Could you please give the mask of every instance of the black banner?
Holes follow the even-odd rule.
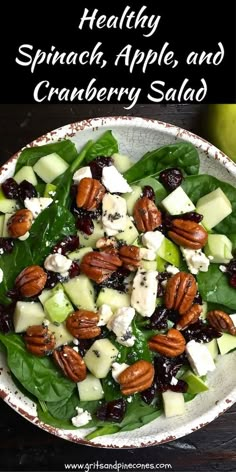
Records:
[[[36,7],[16,6],[12,8],[14,14],[2,14],[1,21],[6,30],[1,29],[1,80],[0,103],[124,103],[129,111],[138,103],[236,103],[236,58],[235,37],[236,25],[234,0],[219,5],[203,1],[193,2],[186,1],[174,2],[170,1],[159,1],[81,2],[75,6],[69,2],[50,10],[41,4]]]

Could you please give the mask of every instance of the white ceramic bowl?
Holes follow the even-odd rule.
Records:
[[[38,420],[34,403],[22,395],[13,382],[8,372],[4,355],[0,352],[0,396],[15,410],[31,422],[45,430],[62,438],[79,443],[102,447],[133,448],[154,445],[173,440],[197,430],[213,420],[229,408],[236,400],[236,351],[219,359],[217,363],[217,369],[208,376],[209,384],[209,391],[199,395],[192,401],[186,404],[186,412],[184,416],[166,419],[164,415],[143,427],[134,431],[100,437],[90,442],[82,440],[89,430],[61,430],[47,425]],[[206,141],[187,131],[172,125],[153,120],[129,117],[111,117],[109,118],[98,118],[68,125],[46,134],[33,142],[29,146],[41,145],[67,137],[74,141],[79,149],[90,139],[95,139],[106,130],[111,129],[118,140],[120,148],[120,152],[130,155],[133,159],[137,160],[146,152],[162,145],[180,141],[191,142],[198,150],[201,161],[201,172],[209,174],[235,185],[236,171],[236,165],[220,151]],[[0,169],[0,183],[13,174],[18,153]]]

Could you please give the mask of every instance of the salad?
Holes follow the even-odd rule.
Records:
[[[217,366],[217,355],[224,355],[236,348],[236,262],[233,255],[236,248],[236,191],[234,187],[209,175],[199,175],[199,157],[196,148],[189,143],[181,142],[164,146],[146,153],[138,162],[133,163],[131,157],[119,154],[118,143],[111,131],[106,131],[96,142],[89,141],[79,153],[70,140],[25,149],[18,158],[14,176],[2,182],[0,194],[0,344],[6,354],[9,370],[18,387],[36,403],[38,418],[45,423],[62,429],[92,428],[85,438],[92,439],[98,436],[136,429],[150,422],[163,413],[168,417],[185,414],[185,404],[198,394],[208,390],[207,377]]]

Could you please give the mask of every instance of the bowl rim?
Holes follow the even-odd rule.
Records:
[[[0,176],[4,176],[10,166],[14,164],[22,151],[26,148],[37,145],[41,145],[60,140],[73,138],[77,133],[86,129],[98,130],[107,127],[114,128],[122,126],[148,127],[150,129],[165,133],[191,143],[207,155],[209,154],[223,166],[227,169],[230,174],[236,177],[236,164],[220,150],[203,138],[181,127],[155,119],[131,116],[108,116],[104,117],[97,117],[68,124],[47,132],[29,143],[18,151],[5,162],[0,168]],[[117,446],[112,444],[112,435],[111,438],[111,444],[105,445],[98,442],[90,441],[74,436],[72,430],[63,430],[49,425],[39,420],[37,416],[33,416],[27,411],[16,404],[17,399],[15,395],[1,385],[0,392],[0,396],[9,406],[26,419],[43,430],[48,432],[60,438],[65,439],[83,445],[99,448],[130,449],[154,446],[177,439],[193,432],[205,426],[229,409],[236,400],[236,386],[227,394],[227,398],[217,401],[211,409],[189,422],[184,433],[177,432],[176,436],[170,436],[163,433],[163,439],[153,441],[143,438],[139,445]]]

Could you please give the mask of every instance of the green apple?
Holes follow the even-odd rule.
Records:
[[[170,264],[174,265],[175,267],[179,267],[180,265],[181,260],[180,251],[177,245],[175,244],[167,238],[165,237],[160,247],[157,252],[158,256],[165,260],[166,261]]]
[[[207,385],[204,382],[199,376],[195,375],[192,371],[188,370],[182,377],[182,381],[183,379],[188,385],[188,393],[195,394],[205,391],[209,390],[208,389]]]
[[[215,105],[210,105],[208,109],[207,120],[208,137],[210,141],[225,153],[233,160],[236,161],[236,104],[213,104]]]

